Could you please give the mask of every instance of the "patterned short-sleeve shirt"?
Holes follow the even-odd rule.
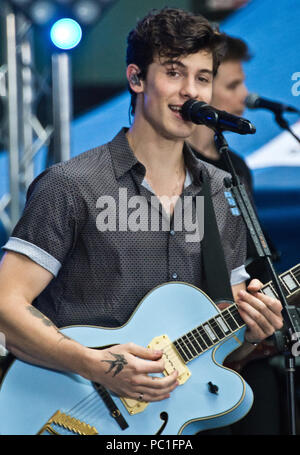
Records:
[[[145,168],[137,159],[128,145],[125,127],[111,142],[81,154],[66,162],[56,164],[40,174],[29,187],[24,211],[4,249],[24,254],[53,274],[54,278],[35,300],[34,305],[60,327],[76,324],[96,325],[106,327],[116,327],[125,323],[144,296],[156,286],[172,280],[188,282],[200,288],[202,283],[201,258],[201,241],[187,241],[187,235],[192,233],[193,224],[174,222],[177,203],[171,223],[145,179]],[[205,166],[210,179],[212,199],[228,270],[231,275],[231,284],[236,284],[248,278],[244,266],[246,254],[246,233],[244,224],[240,216],[234,216],[229,209],[224,193],[223,181],[225,172],[199,160],[185,144],[184,153],[187,175],[180,201],[185,200],[193,205],[201,190],[201,172]]]

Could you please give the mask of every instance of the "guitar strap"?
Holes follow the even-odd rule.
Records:
[[[201,259],[202,261],[202,277],[204,281],[204,287],[209,297],[215,302],[228,300],[232,302],[233,298],[228,271],[226,265],[224,253],[217,224],[216,218],[211,195],[211,188],[208,173],[207,175],[206,169],[202,174],[203,185],[201,193],[204,197],[204,235],[201,243],[202,251]],[[197,212],[198,221],[200,224],[198,209]]]

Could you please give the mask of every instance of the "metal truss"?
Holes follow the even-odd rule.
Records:
[[[0,68],[0,94],[4,107],[4,116],[0,126],[1,137],[9,156],[9,193],[4,194],[0,200],[0,221],[9,235],[20,217],[25,203],[27,189],[34,177],[34,159],[37,153],[44,147],[49,147],[50,141],[54,143],[54,153],[52,161],[56,162],[68,159],[70,155],[70,125],[71,115],[70,64],[68,55],[62,54],[52,56],[52,87],[48,83],[47,78],[40,75],[35,68],[32,41],[32,23],[20,12],[13,10],[7,1],[3,12],[5,25],[6,49],[7,62]],[[43,94],[52,94],[52,106],[53,124],[43,127],[37,115],[37,102]]]

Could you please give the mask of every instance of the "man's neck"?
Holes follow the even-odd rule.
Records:
[[[189,137],[188,142],[193,148],[204,156],[212,160],[216,160],[216,161],[220,159],[220,155],[219,155],[215,145],[214,138],[214,131],[205,126],[199,125],[195,130],[193,134]]]
[[[146,170],[145,178],[148,183],[156,195],[161,201],[166,211],[172,213],[177,199],[183,190],[186,173],[183,152],[183,147],[184,143],[183,139],[177,140],[170,140],[161,136],[146,126],[146,128],[137,128],[136,123],[134,123],[127,133],[127,138],[130,146],[137,159],[145,166]],[[174,198],[170,207],[169,202],[165,207],[164,197]]]
[[[184,163],[183,152],[184,139],[173,140],[165,138],[158,134],[149,126],[138,127],[135,122],[128,131],[126,135],[130,146],[135,156],[146,168],[146,174],[161,176],[174,175],[174,173],[180,173],[184,172],[185,167]]]

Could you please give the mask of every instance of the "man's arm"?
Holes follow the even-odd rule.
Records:
[[[137,399],[142,392],[145,401],[156,401],[169,397],[170,392],[178,385],[176,372],[169,376],[155,381],[148,374],[155,373],[161,373],[164,369],[164,364],[161,353],[131,343],[114,346],[108,349],[98,350],[90,349],[63,335],[55,325],[44,315],[32,306],[32,302],[52,280],[52,274],[25,256],[17,253],[7,252],[2,260],[0,267],[0,331],[4,333],[8,350],[21,359],[42,366],[64,371],[74,372],[92,381],[100,383],[119,395]],[[116,358],[120,359],[117,371],[113,366]]]

